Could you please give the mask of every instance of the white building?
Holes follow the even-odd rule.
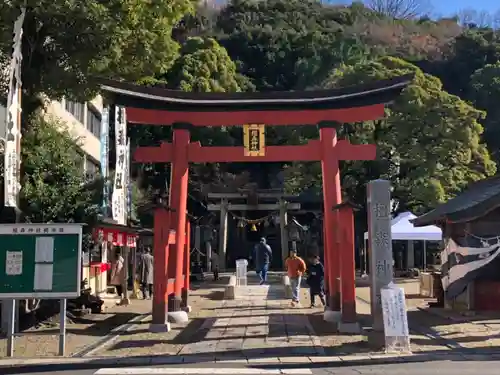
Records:
[[[80,103],[65,99],[58,101],[52,101],[47,104],[46,111],[47,116],[59,119],[63,123],[67,125],[67,129],[74,137],[79,139],[84,162],[84,168],[86,173],[91,174],[97,173],[100,165],[101,149],[100,135],[101,129],[102,99],[99,95],[92,101],[85,103]],[[0,105],[0,138],[4,138],[6,133],[6,108]]]
[[[83,103],[76,102],[66,99],[50,102],[46,109],[47,115],[59,118],[63,123],[67,124],[67,130],[76,138],[78,138],[81,144],[81,149],[84,156],[84,168],[86,173],[91,174],[97,173],[100,165],[101,149],[100,135],[101,129],[102,99],[100,96],[89,102]]]

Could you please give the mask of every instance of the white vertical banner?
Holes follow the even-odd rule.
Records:
[[[8,207],[17,207],[20,188],[21,130],[21,91],[22,83],[21,79],[22,59],[22,44],[23,24],[26,10],[22,8],[21,13],[14,25],[13,38],[13,50],[9,73],[9,88],[7,100],[5,145],[4,158],[4,204]]]
[[[125,202],[125,222],[131,215],[131,206],[132,202],[131,189],[132,185],[131,184],[131,171],[130,164],[131,158],[130,151],[131,153],[130,142],[130,138],[127,139],[126,158],[126,182],[125,189],[126,187]]]
[[[127,159],[126,155],[127,151],[127,129],[126,112],[124,107],[115,106],[115,128],[116,162],[115,169],[114,186],[112,196],[112,213],[113,219],[120,224],[125,225],[126,223],[126,207],[125,203],[126,197],[126,185]]]
[[[101,147],[100,151],[101,153],[100,158],[102,177],[104,181],[103,188],[102,214],[107,215],[109,192],[109,186],[108,182],[109,174],[109,167],[108,162],[109,156],[109,107],[105,106],[102,113],[101,128],[100,141]]]

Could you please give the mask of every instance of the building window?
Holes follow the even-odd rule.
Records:
[[[99,173],[100,171],[99,165],[92,160],[88,157],[86,159],[85,172],[86,170],[86,176],[91,179],[95,178]]]
[[[84,123],[85,109],[85,103],[82,103],[76,102],[66,99],[65,102],[65,107],[66,111],[72,114],[79,122],[83,124]]]
[[[101,128],[101,115],[93,108],[89,105],[87,107],[87,130],[89,130],[95,137],[100,138]]]
[[[75,156],[74,162],[76,167],[79,168],[82,173],[84,172],[85,164],[85,157],[81,152],[77,152]]]

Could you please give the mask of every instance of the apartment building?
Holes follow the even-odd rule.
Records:
[[[94,174],[99,171],[101,150],[100,136],[101,130],[102,98],[97,96],[94,100],[85,103],[77,102],[67,99],[63,99],[60,101],[53,101],[48,104],[46,110],[46,115],[60,119],[67,127],[68,132],[79,140],[80,145],[84,159],[84,169],[87,174]]]
[[[100,167],[101,147],[100,136],[101,130],[102,98],[99,96],[89,102],[82,103],[64,99],[57,101],[52,101],[47,104],[45,116],[56,118],[65,124],[69,133],[79,140],[82,153],[85,173],[92,175],[97,173]],[[0,137],[3,138],[6,132],[6,108],[0,105]]]

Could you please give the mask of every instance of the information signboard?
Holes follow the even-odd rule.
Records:
[[[82,240],[82,224],[1,224],[0,229],[0,299],[49,298],[61,299],[78,297],[80,295]]]
[[[391,283],[389,286],[381,289],[381,302],[382,306],[384,330],[386,347],[386,352],[411,352],[410,343],[410,336],[408,323],[404,289],[398,287]]]

